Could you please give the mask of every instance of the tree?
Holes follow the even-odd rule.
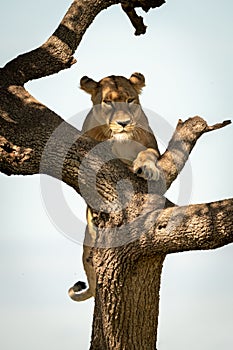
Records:
[[[87,182],[79,165],[87,158],[85,173],[97,174],[96,185],[99,194],[110,204],[113,200],[115,205],[122,206],[121,199],[115,185],[125,178],[129,179],[134,189],[134,196],[123,210],[106,215],[100,205],[95,222],[100,229],[94,256],[95,266],[98,276],[98,284],[93,327],[92,349],[121,349],[128,348],[151,349],[155,348],[158,312],[159,286],[162,265],[166,254],[180,251],[198,249],[212,249],[232,242],[232,200],[185,207],[169,206],[164,210],[165,200],[163,196],[183,167],[197,140],[204,133],[225,126],[228,122],[221,123],[210,127],[201,117],[194,117],[184,122],[180,121],[166,151],[158,162],[165,177],[148,192],[148,184],[133,175],[117,160],[102,165],[102,151],[97,152],[92,156],[86,157],[88,151],[93,149],[95,143],[81,136],[79,132],[35,99],[25,90],[24,85],[27,81],[55,73],[62,69],[69,68],[75,61],[72,56],[86,29],[100,11],[118,1],[90,1],[74,1],[55,33],[39,48],[23,55],[10,62],[0,71],[1,91],[1,132],[0,144],[1,155],[0,170],[7,175],[18,174],[29,175],[43,173],[58,178],[71,186],[89,202],[93,194],[93,177]],[[144,33],[145,27],[135,13],[133,5],[147,9],[161,5],[164,1],[131,1],[131,6],[124,2],[123,7],[136,28],[136,34]],[[123,190],[127,197],[128,188],[124,186]],[[122,238],[128,243],[121,246]],[[141,224],[147,229],[141,232]]]

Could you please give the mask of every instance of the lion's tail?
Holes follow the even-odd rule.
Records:
[[[78,302],[86,300],[94,296],[93,292],[90,287],[87,289],[83,291],[82,290],[86,288],[86,284],[84,282],[78,281],[74,286],[69,289],[68,293],[71,299]]]

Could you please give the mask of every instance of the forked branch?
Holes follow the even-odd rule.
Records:
[[[192,150],[200,136],[207,132],[213,131],[224,127],[232,123],[230,120],[227,120],[209,127],[207,123],[202,117],[196,116],[188,119],[184,122],[180,119],[178,122],[176,129],[169,143],[168,147],[166,151],[158,161],[158,165],[163,173],[163,183],[161,187],[163,189],[161,193],[162,195],[169,188],[180,172],[183,168]]]
[[[52,35],[43,45],[27,53],[22,54],[5,65],[4,69],[0,69],[0,86],[5,87],[12,85],[23,85],[30,80],[36,79],[57,73],[62,70],[70,67],[77,62],[73,56],[84,34],[99,12],[115,4],[122,3],[120,0],[74,0],[58,27]],[[165,1],[158,0],[156,1],[147,0],[129,1],[123,1],[123,8],[129,16],[136,30],[137,34],[142,34],[146,31],[141,29],[144,26],[141,17],[138,17],[134,9],[136,7],[141,7],[147,11],[151,8],[160,7]]]

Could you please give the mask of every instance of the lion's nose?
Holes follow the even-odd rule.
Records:
[[[116,121],[117,123],[118,124],[124,128],[126,126],[130,123],[130,120],[126,120],[122,121]]]

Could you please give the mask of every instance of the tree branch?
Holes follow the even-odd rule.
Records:
[[[133,0],[129,1],[125,0],[122,0],[121,3],[122,4],[134,7],[134,8],[139,7],[140,7],[146,12],[147,12],[151,9],[159,7],[163,5],[163,4],[167,2],[164,0]]]
[[[146,0],[137,1],[134,0],[130,2],[128,1],[121,1],[122,8],[125,12],[129,18],[134,28],[136,29],[134,34],[137,36],[138,35],[145,34],[147,26],[144,25],[143,18],[140,16],[138,16],[135,10],[136,7],[141,7],[144,11],[148,11],[152,8],[159,7],[165,3],[165,1],[164,0],[144,1]]]
[[[136,37],[138,35],[145,34],[147,26],[144,25],[143,19],[140,15],[139,17],[136,12],[134,7],[130,5],[122,3],[122,8],[125,12],[129,18],[132,24],[136,30],[135,33]]]
[[[74,0],[58,27],[49,39],[40,47],[27,53],[20,55],[5,65],[4,69],[0,69],[0,86],[5,87],[12,85],[23,85],[30,80],[36,79],[50,75],[71,67],[76,61],[73,55],[78,46],[81,41],[84,34],[97,15],[103,10],[115,4],[121,3],[121,0],[103,0],[99,1],[93,0]],[[145,31],[141,30],[141,21],[135,12],[134,7],[141,7],[145,10],[161,6],[165,1],[158,1],[140,0],[138,1],[124,1],[123,9],[130,7],[130,12],[126,11],[128,15],[132,13],[131,19],[134,26],[135,26],[137,34],[144,34]]]
[[[154,217],[155,226],[140,238],[140,245],[147,250],[164,253],[166,254],[191,250],[206,250],[218,248],[233,242],[233,198],[205,204],[199,204],[180,207],[168,208],[160,212],[149,214],[147,220],[153,220]]]
[[[208,126],[207,122],[199,116],[195,116],[195,117],[187,119],[184,123],[181,119],[178,122],[176,129],[170,141],[167,149],[159,160],[158,162],[158,166],[161,170],[163,174],[162,178],[163,180],[160,184],[160,188],[162,189],[161,194],[164,194],[167,189],[169,188],[180,172],[183,168],[188,158],[188,157],[200,136],[207,132],[216,130],[228,125],[232,122],[229,120],[216,124],[212,126]]]
[[[136,260],[144,255],[150,257],[161,255],[165,256],[167,254],[193,250],[206,250],[218,248],[228,244],[233,243],[233,198],[205,204],[198,204],[181,207],[176,206],[163,209],[164,205],[159,209],[149,212],[142,213],[134,220],[129,223],[125,221],[121,226],[99,228],[97,246],[103,248],[117,248],[122,255],[122,250],[128,254]],[[160,200],[160,204],[157,203],[157,209],[162,202]],[[100,248],[100,255],[102,253]]]
[[[94,0],[74,0],[60,24],[53,34],[41,47],[19,56],[7,64],[1,72],[2,79],[0,79],[0,85],[5,86],[13,84],[16,85],[24,85],[27,81],[40,78],[46,76],[57,73],[61,70],[68,68],[76,62],[73,55],[85,32],[94,19],[100,11],[117,2],[118,1],[99,1],[98,3]]]

